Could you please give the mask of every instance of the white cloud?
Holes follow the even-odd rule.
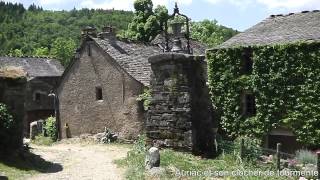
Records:
[[[124,10],[133,10],[133,6],[134,0],[106,0],[102,2],[97,2],[97,0],[82,0],[80,3],[80,7],[83,8],[95,8],[110,9],[115,8],[113,9]],[[153,0],[154,7],[156,7],[158,5],[164,5],[168,7],[168,6],[172,4],[172,5],[176,2],[180,5],[190,5],[192,2],[192,0]],[[56,1],[54,0],[46,0],[49,1]],[[45,0],[39,0],[42,1],[47,1]],[[61,1],[63,0],[59,0],[57,1]]]
[[[54,5],[59,4],[63,2],[63,0],[39,0],[39,3],[42,5]]]
[[[102,2],[97,2],[93,0],[84,0],[80,3],[80,7],[83,8],[91,8],[98,9],[96,8],[103,9],[114,9],[112,8],[119,10],[132,10],[133,6],[133,0],[109,0]]]
[[[318,0],[257,0],[257,2],[264,5],[270,9],[278,9],[280,8],[294,10],[301,10],[305,8],[310,9],[316,9],[320,8],[320,1]]]
[[[224,3],[228,3],[235,6],[242,7],[242,8],[251,6],[256,5],[262,5],[270,10],[278,9],[282,9],[290,11],[291,10],[295,10],[314,9],[319,9],[320,7],[320,1],[318,0],[204,0],[206,1],[213,4]]]
[[[31,1],[42,6],[47,7],[53,8],[54,7],[62,7],[66,5],[74,4],[75,7],[80,8],[92,8],[97,9],[95,8],[104,9],[114,9],[112,8],[119,10],[134,10],[133,6],[134,0],[23,0],[22,1],[26,1],[30,2]],[[182,5],[191,5],[193,1],[194,0],[152,0],[153,2],[154,8],[158,5],[164,5],[167,7],[173,6],[176,1],[180,7],[181,4]],[[21,0],[5,0],[5,2],[17,2],[21,1]]]

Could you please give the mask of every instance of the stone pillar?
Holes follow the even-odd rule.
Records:
[[[33,121],[35,122],[31,122],[30,125],[30,139],[33,140],[34,140],[36,135],[38,135],[38,128],[37,121]]]
[[[214,140],[212,112],[212,107],[208,89],[206,85],[206,76],[204,56],[195,56],[186,54],[172,53],[165,53],[148,58],[151,64],[152,72],[150,87],[152,96],[146,124],[147,138],[148,143],[159,146],[191,151],[197,155],[203,155],[209,157],[213,157],[216,153],[214,147]]]

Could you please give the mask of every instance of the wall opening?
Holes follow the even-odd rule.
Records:
[[[88,44],[88,56],[91,56],[92,52],[91,54],[91,46],[92,45]]]
[[[243,115],[249,117],[254,116],[256,113],[256,109],[255,96],[251,93],[244,93],[242,98],[243,104]]]
[[[34,101],[39,102],[41,102],[41,93],[37,92],[36,92],[34,96]]]
[[[242,74],[252,74],[253,66],[253,62],[252,58],[253,52],[251,48],[245,48],[243,53],[242,56],[241,68]]]
[[[96,100],[103,100],[102,89],[100,86],[98,87],[96,87]]]

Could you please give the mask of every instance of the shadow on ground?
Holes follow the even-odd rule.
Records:
[[[28,171],[32,170],[37,171],[43,173],[55,173],[63,170],[63,168],[60,164],[47,161],[40,156],[32,153],[28,151],[24,151],[24,152],[15,153],[14,155],[9,155],[3,156],[5,155],[0,156],[0,162],[10,167],[14,167],[18,169]],[[2,176],[0,173],[0,180],[7,178]]]

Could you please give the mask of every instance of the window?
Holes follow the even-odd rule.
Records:
[[[241,61],[242,69],[242,74],[251,74],[252,72],[253,67],[252,54],[252,49],[248,48],[245,48],[242,56],[242,63]]]
[[[255,98],[253,94],[244,94],[243,97],[243,105],[244,105],[243,109],[243,113],[244,115],[249,117],[255,115],[256,113],[256,111]]]
[[[41,100],[41,94],[38,92],[36,92],[35,95],[34,100],[38,102],[42,101]]]
[[[91,46],[92,45],[88,44],[88,56],[91,56]]]
[[[102,92],[102,88],[100,87],[96,87],[96,100],[103,100]]]

